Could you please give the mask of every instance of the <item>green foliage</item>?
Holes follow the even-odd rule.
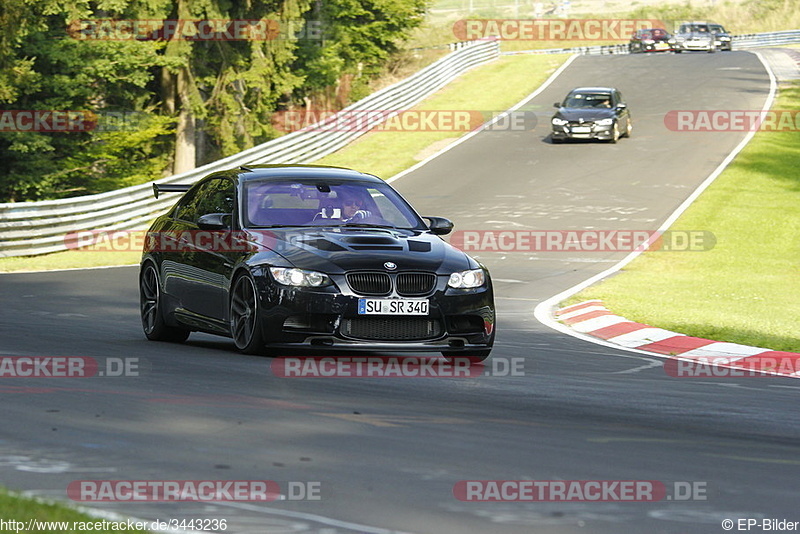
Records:
[[[89,41],[76,39],[68,33],[69,22],[90,16],[91,12],[81,4],[53,1],[42,4],[21,0],[11,0],[0,19],[15,22],[15,28],[4,25],[0,45],[0,110],[52,110],[102,116],[110,111],[141,109],[152,101],[152,70],[162,65],[163,44],[152,41]],[[152,159],[151,148],[170,149],[163,145],[167,132],[163,126],[116,133],[116,137],[129,137],[138,141],[134,150],[130,142],[114,142],[108,133],[85,128],[77,131],[44,132],[38,131],[0,131],[0,200],[23,200],[58,197],[103,191],[130,180],[132,168],[138,169],[134,174],[144,181],[160,177],[166,162],[164,157]],[[126,161],[125,168],[110,163],[116,160]],[[152,169],[153,161],[160,161],[162,168]],[[135,11],[128,11],[126,16],[134,16]]]
[[[681,4],[673,4],[649,6],[644,6],[635,10],[630,13],[631,18],[647,18],[661,20],[666,22],[670,21],[699,20],[707,18],[709,14],[709,8],[705,7],[697,7],[688,2]]]
[[[118,129],[99,128],[65,132],[0,131],[0,202],[82,195],[149,181],[170,173],[181,136],[188,115],[195,125],[197,136],[187,142],[197,144],[197,165],[240,151],[279,136],[270,121],[273,113],[287,102],[301,99],[355,76],[351,97],[367,92],[367,83],[387,62],[408,30],[421,23],[425,0],[346,0],[318,1],[312,9],[311,0],[251,0],[242,3],[224,0],[5,0],[0,6],[0,112],[19,110],[52,110],[80,112],[105,118],[123,112],[134,118],[146,113],[149,120],[128,120]],[[281,31],[277,38],[226,40],[118,40],[88,39],[79,21],[99,19],[138,20],[278,20]],[[315,33],[317,20],[325,26],[323,40]],[[303,20],[313,23],[304,29]]]
[[[303,84],[305,78],[292,70],[297,41],[282,33],[277,39],[203,42],[193,43],[189,64],[198,97],[194,107],[195,115],[205,121],[205,130],[214,140],[213,146],[203,159],[207,161],[232,154],[276,137],[277,133],[270,124],[270,117],[281,99]],[[278,22],[280,28],[288,27],[299,19],[309,6],[307,0],[288,0],[276,8],[275,2],[256,1],[244,6],[234,6],[220,16],[227,19],[270,19]],[[212,18],[212,13],[192,13],[201,18]]]
[[[351,96],[354,100],[364,96],[369,80],[379,73],[392,54],[398,51],[398,46],[411,30],[421,25],[427,5],[427,0],[327,0],[315,4],[305,17],[308,21],[320,24],[322,28],[323,40],[304,40],[298,49],[298,56],[295,67],[308,80],[301,91],[296,91],[294,96],[304,96],[332,85],[344,75],[352,75],[355,79]]]

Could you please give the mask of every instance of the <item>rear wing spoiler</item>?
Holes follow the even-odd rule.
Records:
[[[155,198],[158,199],[160,193],[165,192],[180,192],[182,193],[187,191],[193,186],[188,184],[161,184],[153,183],[153,189]]]

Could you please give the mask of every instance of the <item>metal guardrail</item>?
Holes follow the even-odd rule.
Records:
[[[732,36],[732,42],[735,49],[776,46],[788,44],[800,43],[800,30],[790,30],[786,31],[752,34]]]
[[[738,35],[732,36],[732,45],[734,50],[750,48],[776,46],[796,43],[800,43],[800,30],[790,30],[786,31]],[[544,49],[534,49],[522,51],[515,51],[501,52],[501,55],[536,54],[559,54],[563,53],[587,55],[629,54],[628,43],[625,44],[562,48]]]
[[[105,231],[140,228],[177,201],[173,195],[155,199],[152,195],[152,182],[105,193],[64,199],[24,203],[0,203],[0,257],[36,255],[68,249],[66,235],[82,231],[101,230]],[[341,114],[352,114],[369,110],[400,110],[407,109],[450,82],[468,69],[498,57],[499,45],[497,41],[477,41],[468,43],[459,43],[452,46],[453,52],[404,80],[374,93],[342,110]],[[184,173],[155,181],[159,183],[192,183],[213,172],[248,164],[271,163],[309,163],[335,151],[368,132],[362,128],[321,130],[312,126]]]
[[[542,54],[569,54],[590,55],[629,54],[628,45],[627,44],[605,45],[600,45],[581,47],[558,48],[548,49],[535,49],[520,51],[513,51],[501,52],[501,55]]]

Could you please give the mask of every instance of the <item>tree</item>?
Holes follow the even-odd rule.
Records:
[[[86,2],[6,0],[0,19],[0,112],[6,120],[0,134],[0,196],[4,201],[65,196],[97,192],[103,189],[96,182],[128,178],[140,163],[146,164],[163,149],[163,138],[170,125],[158,121],[140,127],[137,150],[133,151],[123,143],[108,143],[109,138],[122,136],[126,130],[111,132],[105,119],[108,112],[135,112],[152,104],[152,70],[163,63],[162,42],[83,40],[68,32],[73,22],[95,15]],[[22,123],[7,120],[20,110],[51,111],[85,115],[78,128],[53,132],[19,129]],[[144,180],[160,177],[162,169],[151,168]],[[107,166],[107,162],[123,158],[128,164],[124,167]],[[129,8],[135,12],[139,5],[118,1],[118,5]]]
[[[427,4],[426,0],[316,0],[313,8],[305,15],[306,21],[321,23],[323,40],[308,39],[301,42],[294,68],[306,79],[305,85],[294,94],[300,98],[334,85],[346,75],[356,79],[351,100],[366,96],[368,82],[378,74],[391,56],[396,52],[401,41],[410,31],[422,23]]]
[[[0,6],[0,201],[32,200],[87,194],[148,181],[244,150],[281,135],[270,123],[275,109],[358,75],[359,90],[365,90],[368,78],[379,72],[405,33],[420,23],[426,0],[318,0],[312,9],[311,0],[250,0],[242,3],[225,0],[5,0]],[[20,110],[49,110],[85,114],[84,127],[68,131],[36,131],[4,126]],[[223,26],[219,34],[199,32],[193,21],[210,21]],[[243,33],[229,32],[221,21],[238,21]],[[138,20],[142,26],[126,33],[119,29]],[[249,26],[263,28],[270,29],[259,34]]]

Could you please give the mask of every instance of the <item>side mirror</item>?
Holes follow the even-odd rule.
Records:
[[[554,107],[559,108],[561,107],[561,103],[559,102],[555,102],[553,105]]]
[[[624,103],[620,103],[615,107],[620,110],[626,109],[627,105]]]
[[[449,220],[445,218],[441,217],[423,217],[429,221],[429,228],[434,235],[445,235],[450,233],[454,229],[454,224]]]
[[[225,213],[211,213],[200,216],[197,221],[198,227],[204,230],[225,230],[230,229],[231,214]]]

